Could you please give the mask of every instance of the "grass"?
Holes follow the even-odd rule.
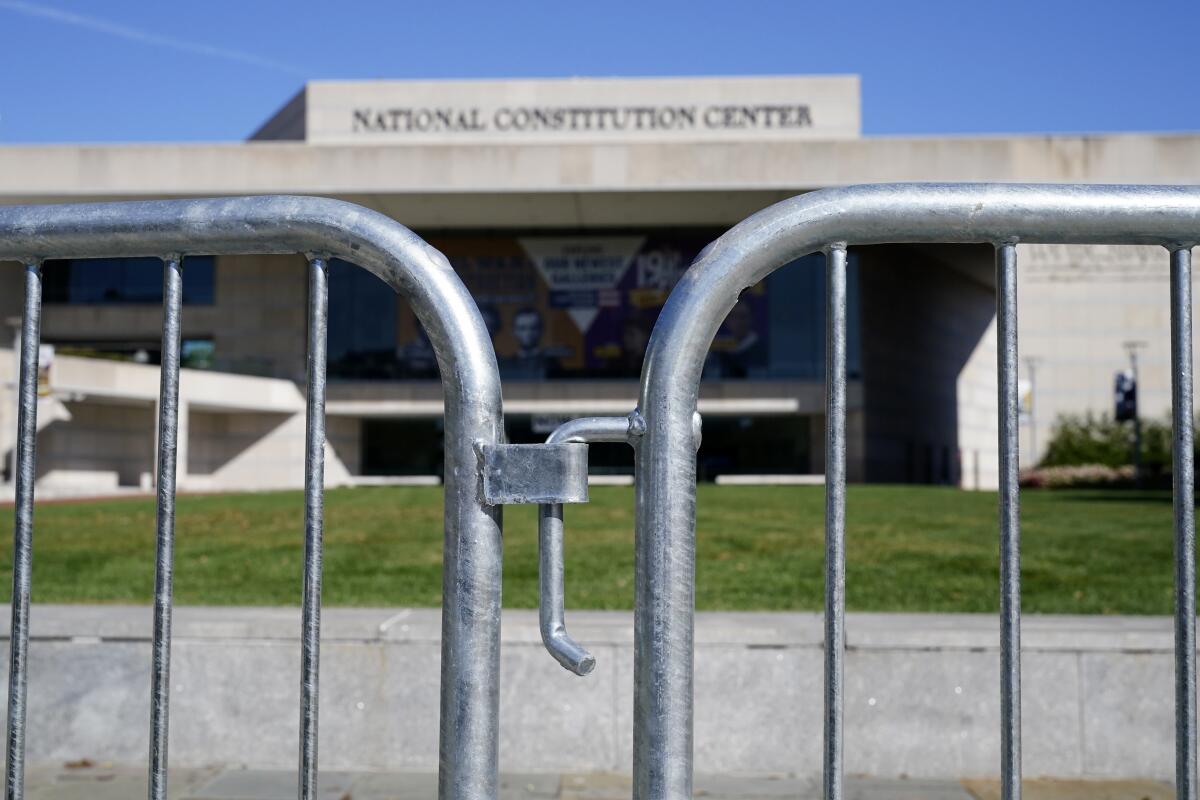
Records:
[[[998,608],[996,495],[933,487],[851,486],[848,495],[847,599],[853,610],[992,612]],[[1022,494],[1024,609],[1029,612],[1167,614],[1172,608],[1172,507],[1166,492],[1032,491]],[[697,605],[700,609],[820,609],[823,595],[823,489],[810,487],[723,487],[701,485],[698,498]],[[178,500],[175,595],[180,604],[298,604],[302,554],[302,498],[299,492],[182,497]],[[441,490],[426,488],[333,489],[326,494],[325,603],[334,605],[435,606],[441,601]],[[33,592],[34,602],[151,602],[153,584],[154,504],[147,498],[39,505],[36,513]],[[566,507],[568,608],[629,609],[633,603],[632,489],[597,486],[591,505]],[[536,509],[522,505],[505,509],[504,605],[533,608],[537,599]],[[6,546],[0,560],[3,599],[7,599],[12,554]],[[11,512],[0,522],[0,536],[11,542]]]

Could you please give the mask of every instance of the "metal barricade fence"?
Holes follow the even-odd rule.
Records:
[[[696,454],[702,434],[697,402],[704,357],[721,323],[744,291],[781,266],[811,252],[825,251],[827,264],[826,530],[824,796],[842,799],[846,428],[846,252],[848,246],[890,243],[991,243],[996,249],[999,396],[1002,797],[1020,797],[1020,586],[1017,463],[1017,245],[1022,242],[1077,244],[1157,244],[1169,251],[1174,445],[1177,797],[1196,800],[1195,576],[1192,399],[1191,249],[1200,236],[1200,188],[1177,187],[914,184],[866,186],[818,191],[777,204],[743,221],[706,248],[672,292],[652,333],[643,368],[638,408],[628,416],[567,422],[542,445],[505,444],[496,358],[479,312],[444,257],[402,226],[374,212],[328,199],[276,197],[32,207],[0,209],[0,258],[25,262],[26,291],[21,350],[6,791],[9,799],[22,797],[41,281],[39,263],[46,258],[159,255],[164,261],[164,324],[159,416],[157,559],[153,651],[150,769],[150,800],[166,795],[168,683],[182,272],[185,254],[306,253],[310,266],[299,797],[315,797],[322,517],[327,258],[343,257],[377,274],[410,301],[437,354],[445,395],[446,451],[439,796],[458,800],[495,798],[497,791],[501,503],[539,503],[540,621],[545,646],[566,669],[586,675],[595,660],[567,634],[563,613],[563,502],[587,502],[587,442],[627,442],[635,451],[634,797],[638,800],[681,800],[692,796]]]
[[[696,456],[700,436],[696,410],[702,367],[710,344],[741,293],[783,265],[809,253],[825,251],[827,268],[827,347],[824,797],[842,799],[846,424],[846,247],[891,243],[990,243],[996,248],[1000,489],[999,493],[1001,716],[1001,789],[1005,800],[1019,799],[1021,786],[1019,515],[1018,511],[1017,246],[1021,242],[1079,244],[1153,244],[1163,246],[1170,271],[1171,338],[1174,462],[1176,729],[1177,797],[1196,800],[1196,684],[1191,249],[1200,237],[1200,187],[944,184],[896,184],[822,190],[781,202],[744,220],[706,248],[673,290],[654,328],[643,367],[637,417],[634,703],[634,797],[638,800],[678,800],[692,797]]]
[[[445,522],[439,794],[444,798],[495,798],[497,789],[501,540],[499,508],[484,501],[481,490],[481,451],[503,442],[501,398],[497,362],[483,321],[474,303],[445,257],[403,226],[382,215],[344,202],[300,196],[0,208],[0,259],[25,263],[25,293],[20,362],[11,644],[5,797],[14,800],[23,797],[30,595],[33,542],[36,418],[41,304],[41,262],[50,258],[160,256],[164,263],[162,353],[158,426],[157,531],[148,797],[161,800],[167,793],[169,683],[182,276],[188,254],[306,253],[309,262],[305,491],[298,797],[316,797],[319,641],[321,604],[328,258],[341,257],[373,272],[409,301],[437,353],[445,397]]]

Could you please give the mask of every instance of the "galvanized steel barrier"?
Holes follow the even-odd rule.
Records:
[[[500,510],[483,499],[480,484],[480,450],[503,441],[500,385],[496,359],[484,324],[476,306],[444,256],[394,220],[350,204],[318,198],[262,197],[250,198],[0,208],[0,259],[25,263],[25,298],[20,360],[15,531],[5,797],[15,800],[23,796],[29,611],[33,538],[37,383],[41,305],[41,262],[55,257],[161,256],[164,264],[164,316],[158,429],[157,558],[154,617],[149,792],[151,800],[166,798],[169,684],[182,273],[188,254],[305,253],[309,259],[305,521],[298,797],[316,797],[318,676],[322,551],[328,258],[341,257],[371,271],[408,300],[428,334],[438,360],[445,394],[445,521],[439,794],[442,798],[495,798],[497,789],[501,545]]]
[[[694,554],[698,391],[705,356],[718,328],[744,291],[790,261],[819,250],[827,253],[827,369],[824,795],[830,800],[843,798],[843,709],[846,372],[846,247],[890,243],[989,243],[996,247],[1000,474],[1001,766],[1003,798],[1020,797],[1020,587],[1017,461],[1017,245],[1022,242],[1161,245],[1170,264],[1175,506],[1177,797],[1196,799],[1195,593],[1192,400],[1191,249],[1200,237],[1200,187],[906,184],[865,186],[818,191],[781,202],[744,220],[705,249],[672,292],[654,328],[643,367],[638,413],[645,428],[637,444],[636,490],[634,796],[640,800],[678,800],[692,797]]]
[[[1197,800],[1191,286],[1191,249],[1200,236],[1199,188],[1005,185],[882,185],[818,191],[777,204],[745,220],[707,247],[674,289],[655,327],[643,367],[639,407],[627,417],[578,419],[557,430],[544,445],[508,445],[503,440],[500,388],[495,356],[479,312],[444,257],[398,223],[373,212],[331,200],[280,197],[32,207],[0,209],[0,259],[24,261],[26,292],[21,351],[6,795],[22,797],[32,538],[41,261],[61,257],[162,256],[164,263],[164,328],[159,412],[157,554],[151,713],[150,798],[165,798],[181,295],[186,254],[306,253],[310,267],[299,798],[315,797],[322,523],[327,258],[343,257],[377,274],[411,302],[437,354],[446,398],[445,536],[439,796],[488,800],[497,796],[500,573],[501,569],[500,503],[538,503],[542,639],[556,660],[579,675],[590,671],[595,659],[567,634],[563,612],[563,502],[586,502],[587,442],[623,441],[635,447],[636,473],[634,797],[640,800],[679,800],[692,797],[696,454],[701,435],[697,404],[703,360],[720,325],[742,293],[776,269],[810,252],[825,251],[827,262],[827,369],[824,795],[830,800],[842,799],[846,412],[846,247],[904,242],[989,243],[996,247],[999,387],[1002,793],[1009,800],[1020,797],[1020,586],[1017,463],[1017,244],[1022,243],[1156,244],[1168,250],[1171,288],[1176,580],[1177,797]]]

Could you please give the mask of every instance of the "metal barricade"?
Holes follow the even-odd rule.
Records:
[[[445,516],[439,795],[446,800],[493,798],[497,795],[501,541],[501,509],[483,500],[483,465],[486,455],[503,441],[501,397],[496,358],[480,312],[444,256],[401,225],[377,213],[340,201],[298,196],[0,208],[0,260],[18,260],[25,264],[25,297],[20,359],[15,531],[5,795],[12,800],[23,797],[31,570],[32,565],[37,389],[43,259],[73,257],[160,256],[164,263],[164,316],[158,426],[157,539],[150,736],[149,798],[166,798],[173,557],[182,276],[187,254],[305,253],[309,261],[305,507],[298,797],[316,797],[319,641],[321,604],[328,259],[339,256],[373,272],[409,301],[435,349],[445,394]],[[565,499],[542,488],[546,500]]]
[[[991,243],[996,249],[999,402],[1000,530],[1001,787],[1005,800],[1019,799],[1021,769],[1017,338],[1017,244],[1024,242],[1075,244],[1155,244],[1165,247],[1170,266],[1174,449],[1177,797],[1196,800],[1195,592],[1192,399],[1191,248],[1200,237],[1200,187],[914,184],[864,186],[818,191],[781,202],[744,220],[706,248],[673,290],[654,328],[643,368],[637,420],[633,797],[637,800],[681,800],[692,796],[696,461],[700,430],[696,408],[704,358],[721,324],[742,293],[780,267],[812,252],[825,251],[827,268],[826,501],[824,796],[829,800],[843,798],[843,697],[846,440],[846,247],[890,243]],[[561,590],[543,576],[542,618],[561,621]],[[561,517],[550,513],[551,534],[541,536],[553,559],[561,559]],[[567,637],[573,648],[547,643],[555,657],[574,670],[581,649]]]
[[[505,444],[496,360],[481,315],[444,257],[398,223],[373,212],[332,200],[280,197],[0,208],[0,260],[24,261],[26,292],[21,345],[6,796],[22,797],[23,776],[42,260],[63,257],[160,256],[164,263],[164,327],[159,409],[157,553],[153,651],[150,769],[150,800],[166,797],[167,733],[182,271],[186,254],[306,253],[310,267],[299,797],[316,794],[318,670],[321,575],[327,260],[342,257],[375,273],[410,301],[436,352],[445,391],[445,529],[439,794],[455,800],[497,796],[501,503],[539,503],[542,638],[558,662],[583,675],[595,662],[566,632],[563,605],[563,502],[587,502],[587,442],[627,442],[636,456],[634,796],[638,800],[681,800],[692,795],[692,751],[696,456],[701,434],[697,403],[702,367],[709,344],[741,293],[787,262],[822,249],[828,262],[824,791],[829,800],[841,800],[842,792],[846,377],[846,247],[853,245],[914,242],[991,243],[996,247],[998,338],[1000,490],[1002,796],[1020,797],[1020,594],[1017,436],[1016,246],[1020,243],[1160,244],[1170,253],[1176,568],[1177,797],[1196,800],[1195,574],[1192,404],[1191,251],[1200,230],[1200,188],[1000,185],[884,185],[820,191],[785,201],[748,218],[706,248],[671,294],[652,335],[643,370],[638,409],[626,417],[584,419],[565,424],[543,445]]]

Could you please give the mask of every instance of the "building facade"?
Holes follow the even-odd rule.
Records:
[[[501,366],[510,439],[533,442],[570,416],[627,412],[634,407],[642,355],[660,307],[697,252],[729,226],[778,200],[828,186],[896,181],[1194,182],[1200,174],[1200,135],[863,138],[859,84],[853,76],[814,77],[310,83],[246,142],[223,144],[0,146],[0,202],[12,204],[257,194],[314,194],[342,198],[398,219],[445,253],[481,307]],[[854,480],[940,483],[983,489],[996,485],[994,270],[989,246],[900,245],[851,248],[849,282],[849,475]],[[196,256],[185,259],[179,486],[185,491],[302,486],[306,272],[301,256]],[[150,488],[161,315],[161,263],[150,258],[48,262],[44,267],[46,356],[39,421],[39,481],[43,493],[101,493]],[[1125,341],[1140,341],[1142,414],[1163,415],[1170,404],[1166,255],[1151,248],[1020,246],[1020,333],[1027,404],[1022,445],[1027,462],[1043,447],[1056,414],[1110,408],[1113,372],[1126,366]],[[706,364],[701,396],[706,431],[698,465],[703,480],[818,480],[823,465],[824,271],[820,255],[801,258],[747,291],[721,328]],[[430,346],[410,310],[382,282],[351,263],[331,264],[327,480],[331,485],[436,481],[441,471],[441,393]],[[0,311],[15,336],[21,307],[20,269],[0,267]],[[596,446],[592,472],[627,481],[633,467],[625,448]],[[0,448],[12,448],[14,356],[0,353],[5,390]]]

